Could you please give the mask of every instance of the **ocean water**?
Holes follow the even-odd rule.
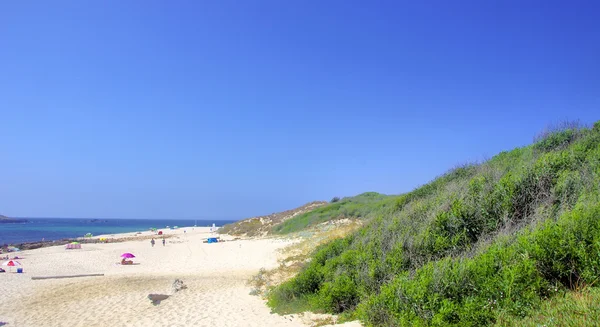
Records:
[[[153,227],[159,229],[163,229],[167,226],[191,227],[195,225],[202,227],[212,226],[213,222],[218,227],[236,220],[199,220],[135,219],[93,219],[63,218],[25,218],[29,221],[26,223],[0,223],[0,245],[7,244],[16,244],[25,242],[57,240],[68,238],[82,237],[87,233],[91,233],[95,235],[110,234],[141,231],[146,231]]]

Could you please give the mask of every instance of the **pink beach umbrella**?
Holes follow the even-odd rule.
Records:
[[[123,253],[121,256],[121,257],[126,258],[136,258],[134,257],[136,256],[131,253]]]
[[[13,268],[11,267],[21,266],[21,265],[18,261],[12,260],[8,261],[7,261],[2,264],[3,266],[7,266]]]

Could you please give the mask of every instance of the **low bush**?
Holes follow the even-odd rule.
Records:
[[[579,122],[575,121],[571,122],[567,121],[568,122],[563,122],[554,126],[550,126],[544,131],[538,135],[535,139],[534,149],[545,152],[564,148],[573,142],[582,135],[583,126]]]

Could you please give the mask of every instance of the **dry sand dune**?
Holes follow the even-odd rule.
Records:
[[[0,274],[0,322],[7,323],[6,327],[53,326],[292,326],[307,326],[300,318],[271,314],[269,309],[259,297],[249,295],[250,288],[245,282],[262,267],[269,268],[277,264],[276,250],[289,244],[289,241],[272,239],[254,240],[241,240],[210,244],[201,241],[211,235],[208,228],[187,228],[184,235],[183,229],[167,232],[177,234],[176,238],[167,239],[167,245],[163,247],[159,238],[153,248],[148,240],[101,244],[83,244],[82,250],[65,250],[63,246],[49,247],[19,253],[24,270],[24,274],[8,273]],[[95,273],[106,274],[102,277],[86,277],[63,279],[31,280],[31,276],[46,276],[88,274]],[[124,266],[116,264],[124,252],[134,253],[136,265]],[[153,305],[147,297],[151,293],[172,295],[157,305]],[[188,288],[172,294],[171,285],[175,279],[181,279]]]

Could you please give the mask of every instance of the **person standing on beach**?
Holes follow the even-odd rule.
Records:
[[[151,244],[153,248],[155,244],[155,239],[153,238],[152,237]]]
[[[164,237],[163,236],[162,243],[164,247],[166,242]]]

